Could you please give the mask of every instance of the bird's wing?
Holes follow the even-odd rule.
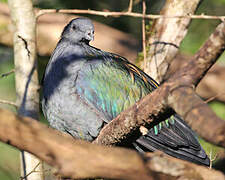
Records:
[[[88,102],[93,104],[98,110],[103,112],[109,121],[116,117],[119,113],[126,109],[142,98],[146,95],[153,91],[156,87],[157,83],[149,77],[142,71],[134,65],[128,62],[127,60],[115,55],[108,53],[104,53],[101,51],[96,51],[100,54],[95,55],[91,54],[89,59],[86,63],[85,67],[79,72],[78,77],[76,81],[76,86],[77,92],[80,96],[85,98]]]
[[[81,77],[77,87],[77,91],[81,96],[86,98],[87,101],[95,106],[99,111],[103,112],[109,121],[116,117],[120,113],[151,92],[158,87],[158,84],[144,72],[124,58],[117,55],[96,50],[97,52],[91,52],[90,60],[87,63],[85,70],[79,73]],[[209,160],[201,146],[198,142],[192,130],[187,126],[185,122],[176,115],[168,119],[150,129],[147,135],[140,137],[135,144],[135,147],[139,150],[160,150],[165,152],[170,155],[191,161],[202,164],[209,165]]]
[[[138,138],[134,144],[134,145],[138,151],[142,152],[146,150],[146,149],[149,150],[153,151],[158,150],[162,151],[172,156],[182,159],[197,163],[198,164],[209,165],[210,161],[205,152],[199,143],[194,133],[190,128],[178,115],[175,115],[166,120],[168,122],[162,122],[162,124],[166,124],[164,126],[160,125],[157,125],[158,129],[156,131],[156,126],[154,126],[154,128],[149,129],[148,133],[145,135]]]

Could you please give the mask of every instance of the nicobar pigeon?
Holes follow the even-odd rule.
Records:
[[[45,116],[51,127],[67,133],[76,138],[92,141],[96,138],[105,124],[109,122],[124,110],[126,109],[158,87],[157,83],[145,73],[126,59],[118,55],[100,50],[90,45],[89,42],[94,39],[94,27],[90,19],[82,18],[78,18],[72,20],[64,29],[61,35],[61,38],[54,51],[47,66],[43,80],[43,91],[42,108]],[[133,140],[130,144],[140,152],[160,150],[172,156],[200,164],[208,166],[210,161],[205,152],[199,143],[194,133],[182,119],[178,115],[174,115],[161,123],[149,129],[147,134]]]

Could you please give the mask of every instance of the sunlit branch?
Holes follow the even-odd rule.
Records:
[[[14,102],[9,101],[0,99],[0,103],[3,104],[11,105],[15,107],[18,107],[16,103]]]
[[[45,14],[52,13],[64,13],[83,14],[88,14],[102,16],[106,17],[111,16],[128,16],[140,18],[150,19],[169,18],[182,18],[201,19],[218,19],[222,21],[224,21],[225,20],[225,16],[221,16],[205,15],[204,14],[198,15],[190,15],[192,14],[184,15],[178,15],[172,16],[158,15],[148,14],[144,15],[140,13],[130,12],[129,11],[125,12],[112,12],[108,11],[106,12],[93,10],[87,9],[89,10],[75,9],[41,9],[36,12],[36,16],[37,18]]]
[[[144,71],[146,68],[147,61],[146,54],[146,41],[145,26],[145,18],[142,18],[142,45],[143,49],[144,63]],[[143,2],[142,6],[143,8],[142,12],[143,16],[144,17],[146,13],[146,5],[145,0],[141,1]]]
[[[132,12],[133,0],[130,0],[129,3],[128,12]]]

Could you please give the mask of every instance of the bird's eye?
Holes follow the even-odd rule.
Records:
[[[94,31],[90,32],[88,34],[90,37],[91,33],[93,36],[94,32]]]
[[[76,26],[75,25],[71,27],[73,28],[71,29],[76,30]]]

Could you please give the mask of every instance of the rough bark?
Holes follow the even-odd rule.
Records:
[[[187,162],[183,163],[185,162],[176,158],[176,162],[174,158],[173,158],[164,154],[156,153],[150,153],[146,155],[151,158],[148,162],[148,166],[153,172],[157,172],[157,174],[154,179],[161,180],[169,180],[173,179],[186,180],[194,180],[206,179],[211,180],[224,179],[224,175],[222,176],[221,177],[221,172],[219,173],[216,171],[212,169],[211,170],[207,169],[207,170],[201,166],[200,166]]]
[[[148,45],[150,48],[147,54],[147,62],[146,73],[150,75],[154,79],[159,82],[161,82],[168,70],[170,64],[173,59],[178,52],[181,43],[187,32],[189,24],[191,20],[190,18],[170,18],[172,19],[165,18],[157,19],[154,23],[148,41]],[[165,5],[162,10],[160,14],[165,15],[183,15],[194,14],[195,11],[200,1],[201,0],[191,0],[193,1],[185,0],[174,0],[170,1],[166,1]]]
[[[173,109],[185,119],[185,120],[192,128],[194,130],[201,136],[206,140],[210,142],[219,146],[225,147],[225,121],[217,117],[210,107],[195,94],[192,87],[181,87],[184,85],[178,85],[178,86],[170,88],[170,94],[168,97],[168,102]]]
[[[223,52],[225,49],[225,23],[220,23],[214,32],[209,38],[195,55],[191,61],[182,69],[174,74],[168,81],[170,83],[176,84],[175,80],[176,81],[180,81],[180,76],[183,83],[177,83],[178,86],[174,86],[168,99],[168,102],[172,108],[186,120],[199,134],[207,140],[215,144],[225,147],[225,122],[217,117],[213,111],[196,95],[191,86],[196,86],[204,76],[205,74]]]
[[[169,78],[169,82],[175,81],[173,80],[179,81],[179,79],[176,79],[181,76],[185,77],[185,83],[192,85],[192,84],[196,86],[208,71],[210,68],[224,51],[225,49],[225,23],[223,22],[219,24],[215,30],[206,41],[199,50],[189,62],[181,69],[175,73]]]
[[[142,158],[137,152],[122,148],[108,147],[91,144],[91,143],[75,139],[68,135],[52,129],[28,117],[20,117],[6,110],[0,109],[1,118],[0,125],[0,139],[1,141],[14,146],[22,150],[29,151],[55,168],[57,173],[64,177],[77,178],[95,178],[99,177],[106,178],[137,180],[149,180],[153,179],[164,180],[173,180],[178,179],[195,180],[224,180],[225,176],[220,172],[187,162],[170,157],[161,153],[149,153]]]
[[[101,144],[108,144],[106,145],[114,144],[121,141],[132,131],[136,130],[138,126],[150,124],[165,112],[165,109],[168,109],[168,105],[174,109],[177,113],[181,115],[190,126],[197,131],[197,133],[205,139],[214,144],[225,147],[225,122],[217,117],[212,111],[193,91],[193,89],[199,82],[208,70],[215,62],[225,49],[225,23],[221,23],[189,63],[184,66],[184,68],[179,70],[157,89],[153,92],[125,111],[103,128],[95,142]],[[171,115],[172,111],[166,115]]]
[[[197,94],[198,94],[207,101],[211,101],[216,100],[225,103],[225,83],[220,83],[224,81],[225,73],[225,66],[222,64],[216,64],[212,66],[212,67],[200,82],[196,90]],[[190,62],[193,58],[193,57],[186,55],[182,54],[178,54],[175,58],[171,64],[168,72],[166,75],[165,79],[167,79],[178,70],[181,69],[183,69],[186,64]]]
[[[199,95],[205,99],[210,101],[215,100],[225,103],[225,83],[221,83],[224,82],[225,72],[225,66],[213,66],[207,74],[201,81],[198,86],[196,90]]]
[[[36,58],[36,22],[35,15],[33,9],[31,0],[8,0],[13,27],[14,33],[13,37],[14,43],[14,58],[15,70],[16,90],[17,98],[16,102],[18,106],[18,113],[21,115],[31,117],[38,120],[39,114],[39,95],[38,88],[39,90]],[[21,160],[23,165],[22,168],[22,176],[26,176],[26,174],[33,170],[40,161],[35,157],[23,151]],[[40,171],[37,173],[33,173],[25,179],[34,180],[42,179],[42,172],[41,165],[36,169]]]

